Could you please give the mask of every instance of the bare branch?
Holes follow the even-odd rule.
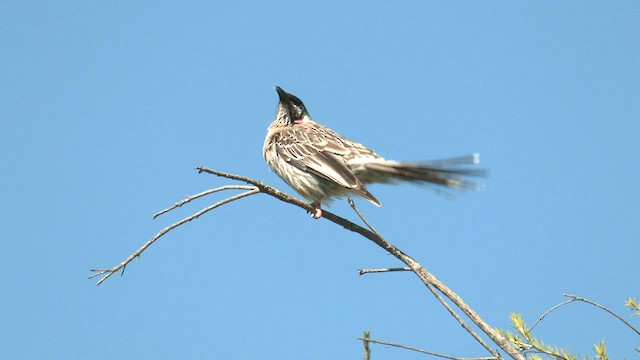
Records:
[[[407,265],[420,279],[428,288],[434,287],[458,307],[475,325],[512,358],[518,360],[525,360],[524,356],[516,350],[512,344],[499,332],[492,328],[455,293],[420,264],[374,232],[327,211],[322,211],[322,217],[341,226],[347,230],[355,232],[372,241],[386,251]],[[144,245],[121,263],[110,269],[96,269],[91,271],[97,272],[92,277],[104,275],[97,283],[99,285],[116,272],[124,268],[154,242],[169,231],[187,222],[192,220],[209,211],[228,202],[261,192],[272,196],[280,200],[297,206],[308,212],[316,211],[314,206],[256,180],[242,176],[221,172],[201,166],[195,168],[200,172],[204,172],[218,176],[249,183],[257,188],[224,200],[202,210],[162,230]]]
[[[430,291],[447,310],[459,323],[474,339],[490,353],[497,359],[501,358],[499,353],[493,349],[461,318],[451,307],[440,295],[431,284],[427,285],[427,286]]]
[[[495,350],[493,349],[476,333],[470,327],[449,305],[440,295],[436,290],[432,284],[427,282],[425,284],[429,290],[436,298],[447,310],[459,323],[468,333],[490,353],[492,354],[494,358],[500,358],[500,354]],[[381,240],[386,241],[369,223],[360,212],[351,198],[348,198],[350,205],[363,222],[378,236]],[[399,268],[399,272],[407,268]],[[414,271],[409,268],[408,271]]]
[[[370,273],[394,272],[403,271],[413,271],[409,268],[405,267],[401,268],[396,268],[376,269],[358,269],[358,275],[362,276],[362,275]]]
[[[411,258],[403,253],[398,253],[399,259],[404,262],[415,272],[425,285],[430,284],[434,286],[439,291],[451,301],[484,333],[495,343],[511,357],[517,360],[525,360],[524,356],[516,350],[508,339],[491,327],[472,309],[454,292],[421,265]]]
[[[256,188],[251,186],[231,185],[226,185],[228,186],[223,186],[216,188],[204,191],[196,195],[188,196],[183,200],[179,201],[172,206],[166,209],[162,210],[158,212],[153,215],[153,219],[178,207],[180,207],[189,202],[198,198],[214,193],[221,191],[228,190],[252,190]]]
[[[571,298],[575,300],[584,302],[590,304],[599,308],[607,312],[621,321],[631,329],[639,335],[640,335],[640,330],[639,330],[632,325],[623,318],[614,312],[604,306],[579,296],[571,294],[563,294],[563,296]]]
[[[315,207],[310,204],[263,183],[259,181],[246,177],[210,169],[203,166],[199,166],[195,168],[201,173],[203,172],[214,175],[244,182],[254,185],[263,193],[270,195],[280,200],[302,208],[309,212],[315,212]]]
[[[370,335],[370,331],[364,331],[363,338],[362,338],[364,350],[363,357],[364,360],[370,360],[371,354],[371,352],[369,344]]]
[[[99,276],[104,275],[95,285],[99,285],[115,273],[122,269],[123,273],[126,266],[137,257],[138,257],[152,244],[161,237],[170,231],[183,224],[192,220],[196,219],[200,216],[216,208],[225,204],[242,198],[251,195],[259,193],[258,188],[253,188],[252,190],[239,194],[235,195],[203,209],[163,229],[154,236],[141,247],[119,264],[109,269],[92,269],[91,271],[96,273],[89,277],[90,279]]]
[[[397,343],[390,342],[378,340],[367,338],[356,338],[359,340],[390,346],[401,348],[425,354],[447,359],[454,360],[494,360],[498,358],[492,357],[480,357],[470,358],[456,357],[416,348]]]
[[[490,326],[481,318],[454,292],[416,261],[404,253],[393,245],[371,231],[323,209],[322,217],[339,225],[348,230],[355,232],[372,241],[385,250],[407,265],[412,269],[425,285],[431,284],[450,300],[468,316],[476,326],[477,326],[502,349],[512,358],[518,360],[525,360],[525,357],[515,349],[511,343],[501,334]],[[219,176],[242,181],[249,183],[258,187],[261,191],[273,196],[281,200],[303,208],[309,212],[314,211],[313,206],[258,181],[241,176],[221,172],[213,170],[201,166],[196,168],[201,172],[205,172]]]
[[[545,318],[548,314],[562,306],[563,306],[577,300],[573,299],[569,299],[571,300],[567,300],[561,303],[556,305],[548,310],[543,314],[540,317],[529,329],[529,331],[533,330],[533,328]]]

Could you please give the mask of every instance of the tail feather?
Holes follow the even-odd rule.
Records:
[[[367,163],[365,166],[367,170],[374,173],[371,177],[374,182],[388,182],[396,180],[415,182],[427,182],[447,187],[460,189],[465,188],[479,188],[476,182],[465,179],[467,177],[472,177],[487,176],[486,170],[478,169],[473,169],[460,166],[467,164],[478,164],[479,158],[477,154],[468,156],[418,163],[404,163],[392,161],[378,162]]]
[[[463,165],[474,165],[479,164],[480,160],[480,156],[477,152],[472,154],[449,158],[428,161],[422,162],[422,164],[436,166],[442,166]]]
[[[359,189],[358,189],[354,192],[361,197],[367,200],[373,204],[379,207],[381,206],[381,204],[379,200],[365,188],[363,187]]]

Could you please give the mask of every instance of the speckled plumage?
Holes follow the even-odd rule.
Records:
[[[388,183],[400,180],[410,181],[427,182],[454,188],[468,187],[471,183],[459,178],[465,175],[478,175],[478,170],[442,166],[452,163],[443,161],[427,163],[402,163],[385,159],[363,145],[345,138],[328,128],[313,121],[301,100],[276,86],[280,99],[276,112],[276,118],[269,126],[263,149],[264,157],[269,167],[302,196],[312,202],[317,210],[313,217],[321,216],[320,205],[333,199],[355,194],[380,207],[380,202],[366,189],[365,184],[372,183]],[[455,159],[455,164],[477,162],[477,155]]]

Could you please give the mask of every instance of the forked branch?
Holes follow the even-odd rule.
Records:
[[[572,294],[563,294],[564,297],[570,298],[554,306],[541,315],[538,319],[528,330],[531,331],[548,315],[559,308],[568,304],[578,301],[584,302],[591,305],[601,309],[605,311],[625,324],[629,328],[637,334],[640,335],[640,330],[624,319],[624,318],[608,308],[591,300]]]
[[[243,193],[232,196],[207,207],[163,229],[150,239],[141,247],[119,264],[111,268],[105,269],[91,269],[91,271],[95,273],[89,277],[91,279],[103,275],[97,283],[96,285],[99,285],[114,274],[121,270],[123,275],[128,264],[136,258],[137,258],[152,244],[161,237],[181,225],[195,219],[204,214],[216,208],[225,204],[242,198],[251,195],[256,194],[260,192],[256,187],[249,187],[249,190]],[[206,193],[212,193],[225,189],[217,188],[209,191]],[[155,214],[154,218],[167,211],[169,210],[164,210]],[[187,198],[186,202],[193,200],[194,196],[191,199]],[[171,209],[182,205],[177,205],[169,209]]]
[[[513,359],[521,360],[525,359],[502,334],[491,327],[483,320],[455,293],[420,264],[383,238],[377,233],[327,211],[323,209],[322,217],[341,226],[346,229],[355,232],[372,241],[386,251],[407,265],[434,294],[436,289],[457,307],[485,334],[506,353]],[[241,193],[222,200],[191,215],[163,229],[121,263],[111,268],[105,269],[94,269],[91,278],[102,276],[96,285],[99,285],[112,275],[120,270],[124,270],[129,263],[139,256],[153,243],[168,232],[185,223],[197,218],[205,213],[225,204],[258,193],[264,193],[301,208],[308,212],[316,211],[312,205],[256,180],[243,176],[221,172],[201,166],[196,168],[198,171],[246,183],[253,186],[225,186],[203,192],[187,198],[171,207],[158,213],[154,217],[181,206],[196,198],[225,190],[246,190]],[[493,358],[500,359],[500,354],[485,343],[449,308],[449,310],[472,336],[490,352]]]

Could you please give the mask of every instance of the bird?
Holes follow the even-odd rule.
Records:
[[[331,129],[314,121],[301,100],[297,97],[276,86],[279,98],[275,119],[268,128],[263,148],[263,156],[269,167],[301,196],[310,201],[314,209],[311,213],[311,217],[317,219],[322,216],[322,204],[328,204],[335,199],[356,195],[379,207],[382,203],[366,188],[366,184],[408,182],[434,184],[446,188],[460,189],[477,187],[475,182],[467,180],[467,176],[483,176],[485,171],[460,166],[479,163],[479,154],[475,153],[470,155],[441,160],[422,162],[401,162],[385,159],[366,146],[343,137]]]

